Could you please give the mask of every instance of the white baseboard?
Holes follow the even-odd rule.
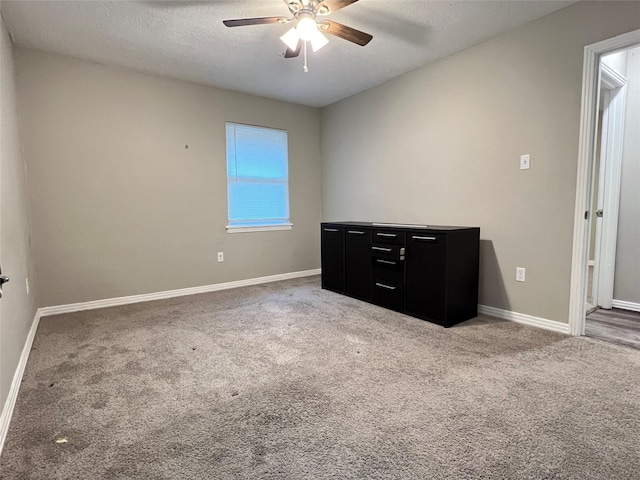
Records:
[[[545,329],[568,334],[569,332],[569,325],[564,323],[559,322],[543,318],[506,310],[484,305],[478,305],[478,311],[479,313],[523,324]]]
[[[0,454],[1,454],[8,431],[11,419],[21,383],[23,375],[39,323],[41,316],[39,309],[35,315],[26,339],[10,388],[8,395],[0,415]]]
[[[613,299],[612,302],[612,307],[622,309],[629,310],[637,312],[640,312],[640,303],[618,300]]]
[[[319,275],[322,270],[319,269],[308,270],[242,280],[180,289],[107,299],[55,306],[45,307],[39,310],[41,316],[45,316],[66,313],[123,305],[150,301],[216,291],[267,283],[308,276]]]

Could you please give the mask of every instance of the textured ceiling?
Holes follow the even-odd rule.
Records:
[[[291,26],[283,25],[264,25],[230,28],[224,26],[221,20],[248,17],[288,15],[287,5],[281,0],[149,1],[57,1],[3,0],[0,6],[5,23],[16,45],[204,84],[317,107],[324,106],[374,86],[440,58],[478,43],[565,7],[574,1],[447,1],[411,0],[362,0],[331,15],[330,19],[370,33],[374,38],[367,46],[361,47],[329,35],[330,43],[320,51],[309,56],[309,73],[302,73],[303,56],[293,59],[282,58],[286,48],[279,38]]]

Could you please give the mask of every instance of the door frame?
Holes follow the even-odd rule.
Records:
[[[626,79],[605,64],[600,63],[600,90],[603,94],[600,102],[603,106],[600,157],[600,168],[597,209],[602,209],[604,213],[601,219],[597,221],[592,294],[595,305],[607,309],[612,309],[618,222],[618,218],[623,149],[624,129],[626,102]]]
[[[599,42],[585,46],[583,60],[583,73],[581,111],[574,220],[569,311],[569,332],[573,335],[585,335],[585,315],[588,275],[588,254],[590,230],[590,215],[593,186],[593,170],[598,109],[600,59],[601,55],[626,48],[640,43],[640,29]]]

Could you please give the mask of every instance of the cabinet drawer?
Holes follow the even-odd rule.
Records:
[[[373,242],[391,245],[398,245],[405,246],[405,232],[401,232],[389,230],[373,229]]]
[[[372,258],[373,272],[373,277],[375,278],[392,282],[396,284],[404,284],[404,261],[398,260],[392,260],[381,258]]]
[[[347,227],[346,230],[346,234],[350,236],[366,236],[368,235],[370,240],[370,234],[371,230],[363,228]]]
[[[374,279],[372,288],[373,290],[373,303],[383,307],[402,312],[404,309],[404,290],[403,285],[381,279]]]
[[[397,245],[377,244],[374,243],[371,247],[371,253],[372,257],[393,260],[404,260],[405,252],[405,247],[395,246]]]
[[[416,234],[410,233],[408,240],[408,244],[413,245],[434,245],[443,244],[444,240],[445,240],[443,234],[438,234],[422,233]]]

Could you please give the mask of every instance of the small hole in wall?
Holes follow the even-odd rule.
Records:
[[[190,147],[187,145],[185,145],[185,149],[188,149]]]

